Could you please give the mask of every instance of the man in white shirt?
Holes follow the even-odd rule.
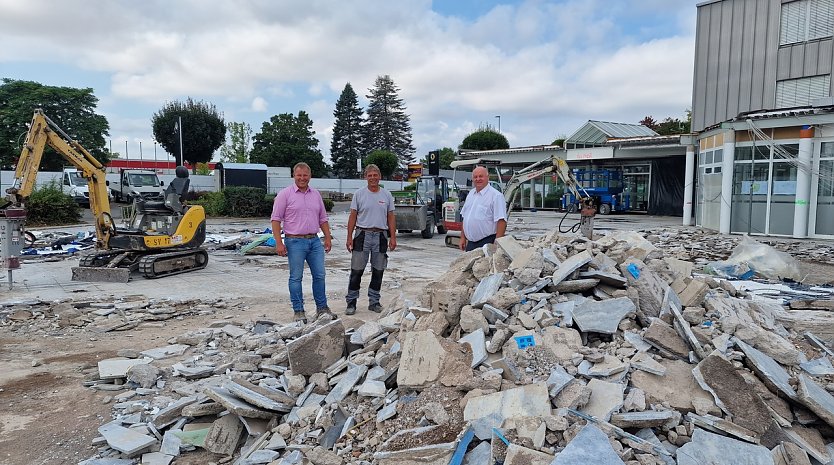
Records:
[[[507,219],[505,200],[503,194],[489,185],[489,176],[486,168],[480,166],[473,169],[472,178],[475,189],[467,195],[461,214],[463,218],[463,229],[461,233],[460,250],[470,251],[488,244],[494,243],[495,239],[504,236],[506,229]]]

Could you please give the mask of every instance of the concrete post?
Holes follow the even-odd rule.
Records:
[[[529,196],[530,201],[529,206],[531,211],[535,211],[536,209],[535,198],[535,179],[531,179],[530,182],[530,198]]]
[[[797,183],[796,188],[793,233],[793,238],[804,238],[808,236],[808,221],[810,206],[812,166],[813,146],[814,128],[809,126],[804,126],[800,131],[800,137],[798,159]]]
[[[729,130],[724,135],[723,154],[721,199],[719,223],[719,232],[723,234],[730,234],[731,211],[734,165],[735,139],[733,130]]]
[[[693,197],[694,193],[695,167],[695,146],[689,145],[686,149],[685,180],[683,210],[683,219],[682,223],[684,226],[688,226],[692,225]]]

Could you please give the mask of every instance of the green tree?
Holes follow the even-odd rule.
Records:
[[[382,150],[375,150],[366,156],[365,158],[364,167],[370,164],[374,164],[379,167],[382,178],[389,178],[397,169],[399,165],[399,159],[396,154],[390,151]]]
[[[472,133],[465,137],[460,146],[460,149],[471,150],[486,150],[509,149],[509,143],[505,136],[489,126],[482,126],[479,130]]]
[[[4,78],[0,83],[0,168],[9,169],[15,165],[19,156],[35,109],[42,108],[46,116],[51,119],[72,138],[76,140],[98,160],[103,163],[109,162],[109,152],[104,141],[109,134],[109,124],[105,117],[95,113],[98,100],[91,88],[77,89],[79,88],[47,86],[36,82]],[[59,171],[68,162],[47,146],[40,168],[44,170]]]
[[[227,134],[227,141],[220,149],[222,162],[239,163],[249,163],[250,146],[252,135],[252,131],[251,127],[248,123],[230,122],[226,124]]]
[[[405,113],[406,108],[402,99],[398,97],[399,90],[389,75],[377,77],[373,88],[369,89],[370,94],[366,95],[369,100],[367,111],[367,119],[364,127],[363,134],[365,153],[369,153],[375,150],[387,150],[397,155],[400,168],[405,168],[407,164],[412,163],[415,150],[412,144],[412,134],[409,115]]]
[[[287,113],[273,116],[269,122],[264,122],[260,132],[255,134],[253,146],[250,156],[252,163],[263,163],[269,166],[277,166],[290,167],[299,162],[306,162],[311,168],[312,176],[321,177],[327,174],[327,166],[318,147],[318,141],[312,128],[313,123],[305,111],[299,111],[298,116]]]
[[[175,101],[168,103],[151,117],[154,137],[167,152],[174,154],[178,166],[187,161],[196,167],[196,163],[210,161],[215,151],[224,143],[226,135],[226,126],[222,115],[213,104],[200,101],[195,101],[189,97],[185,102]],[[182,135],[182,154],[180,154],[180,131]]]
[[[359,106],[357,96],[350,83],[347,83],[338,100],[333,114],[336,119],[334,124],[330,152],[334,174],[342,178],[354,178],[359,177],[356,169],[357,160],[361,159],[362,151],[362,110]]]
[[[664,135],[687,134],[691,132],[691,110],[687,109],[686,114],[687,116],[685,120],[681,120],[677,118],[667,117],[660,122],[658,122],[651,116],[646,116],[639,124],[643,125],[655,131],[660,135]]]

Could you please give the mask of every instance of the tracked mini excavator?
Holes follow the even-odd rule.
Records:
[[[111,214],[105,170],[102,164],[38,109],[34,114],[16,169],[12,187],[6,190],[8,195],[0,204],[0,216],[6,216],[7,212],[24,209],[29,196],[33,190],[39,167],[46,145],[51,147],[79,170],[89,185],[90,207],[95,219],[96,251],[81,258],[79,266],[72,269],[72,279],[76,281],[111,282],[128,282],[132,271],[138,271],[146,278],[156,278],[203,269],[208,264],[208,254],[201,246],[205,240],[206,228],[206,216],[202,206],[186,206],[182,198],[189,188],[188,170],[181,166],[176,169],[176,177],[166,188],[164,200],[159,202],[147,201],[138,197],[133,199],[131,219],[122,226],[117,226]]]

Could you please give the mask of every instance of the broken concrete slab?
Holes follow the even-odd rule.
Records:
[[[705,282],[698,279],[693,279],[682,292],[678,294],[682,307],[687,307],[702,306],[704,298],[709,290],[709,285]]]
[[[640,412],[633,412],[612,414],[610,423],[621,428],[648,428],[661,427],[672,422],[676,423],[675,420],[680,416],[674,411],[644,411]]]
[[[335,320],[309,333],[289,342],[287,346],[290,368],[294,374],[307,376],[321,372],[341,358],[345,348],[345,328],[340,320]]]
[[[600,283],[615,287],[624,288],[628,283],[627,279],[615,270],[609,271],[609,272],[597,270],[588,270],[580,273],[578,277],[588,279],[597,279]]]
[[[821,376],[834,375],[834,367],[828,358],[819,358],[807,362],[801,363],[800,366],[806,372],[813,376]]]
[[[387,390],[384,382],[376,380],[366,380],[360,387],[358,390],[358,396],[368,397],[385,398]]]
[[[612,383],[596,379],[591,379],[587,386],[591,391],[591,395],[588,403],[579,411],[593,416],[597,419],[607,422],[613,413],[619,411],[623,404],[625,386],[618,383]]]
[[[659,318],[654,318],[649,327],[642,336],[645,341],[660,350],[684,360],[688,360],[689,347],[686,343],[674,329]]]
[[[495,273],[482,279],[474,291],[470,300],[470,305],[476,308],[481,308],[499,290],[504,279],[503,273]]]
[[[623,461],[612,447],[609,441],[608,436],[597,427],[591,424],[589,424],[582,429],[567,445],[563,451],[559,452],[551,463],[551,465],[586,465],[590,464],[599,465],[625,465]]]
[[[230,456],[234,454],[244,429],[243,423],[233,414],[228,414],[214,421],[208,431],[203,447],[207,450],[214,453]]]
[[[807,428],[797,425],[790,428],[783,428],[783,432],[789,440],[803,449],[813,458],[821,463],[826,464],[833,459],[819,431],[815,429]]]
[[[560,363],[569,363],[582,345],[582,336],[576,329],[551,326],[542,329],[541,334],[541,346],[553,353]]]
[[[254,406],[235,396],[227,389],[219,386],[208,386],[203,391],[205,395],[224,406],[228,410],[242,416],[254,418],[259,418],[270,419],[277,415],[275,412],[267,411]]]
[[[513,236],[509,235],[505,235],[495,240],[495,244],[497,244],[507,255],[511,261],[523,251],[527,248],[521,245]]]
[[[623,362],[617,357],[605,354],[601,362],[593,363],[592,366],[588,368],[587,373],[588,377],[599,377],[606,378],[625,371],[629,369],[629,364]]]
[[[420,464],[431,465],[447,465],[455,452],[457,442],[434,444],[399,450],[389,450],[390,445],[402,444],[404,440],[410,443],[420,444],[420,437],[430,437],[433,430],[440,428],[439,424],[430,426],[401,430],[387,439],[373,456],[376,462],[382,465],[416,465]]]
[[[169,465],[174,458],[173,456],[164,454],[159,452],[144,453],[141,458],[141,465]]]
[[[669,267],[678,277],[682,278],[686,278],[691,277],[693,270],[695,264],[690,261],[680,260],[675,258],[669,257],[664,257],[663,260],[667,263]]]
[[[629,259],[619,265],[620,272],[625,276],[629,283],[629,287],[636,289],[638,296],[638,312],[645,318],[655,317],[659,316],[665,291],[668,286],[664,280],[656,273],[651,270],[646,264],[639,260]]]
[[[482,441],[476,447],[465,454],[462,465],[481,465],[489,463],[491,452],[490,442]]]
[[[356,365],[350,364],[347,372],[339,381],[328,394],[325,399],[326,404],[327,403],[341,402],[350,393],[353,388],[365,374],[367,371],[368,367],[363,365]]]
[[[228,324],[219,329],[224,333],[233,338],[238,338],[248,334],[248,331],[235,325]]]
[[[565,294],[566,293],[581,293],[595,288],[600,282],[598,279],[577,279],[575,280],[564,280],[557,284],[548,287],[549,291]]]
[[[377,322],[373,321],[369,321],[364,323],[351,334],[350,339],[351,344],[361,345],[365,345],[374,338],[384,332],[383,327]]]
[[[798,446],[789,442],[785,442],[780,444],[771,450],[774,461],[774,465],[811,465],[811,462],[806,452]]]
[[[710,463],[718,464],[749,465],[773,465],[773,460],[769,449],[762,446],[747,443],[697,429],[693,432],[692,441],[679,448],[677,453],[678,465],[702,465]]]
[[[742,427],[722,418],[707,414],[705,415],[699,415],[691,412],[685,417],[694,425],[709,431],[724,435],[728,435],[746,442],[753,443],[760,443],[759,439],[754,432]]]
[[[797,397],[799,401],[823,420],[830,425],[834,427],[834,397],[826,390],[806,375],[800,374],[799,379]]]
[[[561,263],[555,271],[551,278],[553,285],[557,285],[561,282],[569,277],[573,273],[580,268],[588,264],[593,258],[593,256],[590,251],[586,250],[577,254],[573,255]]]
[[[587,300],[575,308],[573,314],[574,320],[579,328],[584,332],[595,332],[607,334],[613,334],[617,332],[618,326],[621,320],[630,313],[635,311],[636,307],[631,299],[624,297],[600,301]]]
[[[99,434],[104,437],[110,447],[131,457],[149,448],[157,443],[157,439],[122,426],[116,421],[100,426],[98,429]]]
[[[718,407],[722,409],[734,423],[753,432],[758,436],[764,433],[771,421],[771,416],[767,407],[759,396],[751,390],[744,379],[730,362],[717,355],[710,355],[699,363],[693,370],[693,375],[701,387],[712,394]]]
[[[644,352],[638,352],[630,361],[630,365],[635,368],[658,376],[664,376],[666,372],[666,367],[654,359],[651,355]]]
[[[486,340],[484,332],[480,327],[477,330],[460,338],[458,342],[462,344],[468,344],[472,349],[473,354],[472,359],[471,367],[475,368],[486,360],[488,356],[486,349]]]
[[[651,349],[653,347],[645,341],[638,333],[631,331],[627,331],[623,333],[624,339],[633,347],[640,352],[645,352]]]
[[[482,314],[490,324],[494,324],[498,321],[503,321],[507,319],[509,315],[500,309],[488,304],[484,304],[482,310]]]
[[[511,443],[507,449],[506,455],[504,461],[504,465],[550,465],[554,457],[553,455],[517,445]]]
[[[536,383],[469,399],[464,410],[464,421],[472,421],[487,417],[491,419],[491,426],[499,427],[506,418],[525,416],[544,416],[550,414],[549,396],[546,384],[542,383]]]
[[[660,403],[668,402],[670,407],[685,413],[696,410],[693,402],[701,401],[717,412],[712,395],[702,389],[696,381],[692,373],[694,366],[683,361],[665,360],[660,363],[666,368],[666,376],[659,376],[640,371],[636,371],[631,374],[631,385],[645,392],[649,402]]]
[[[102,360],[98,362],[99,376],[100,379],[113,379],[126,378],[129,369],[135,365],[152,363],[153,359],[146,357],[139,359],[114,358]]]
[[[249,386],[234,381],[230,381],[223,384],[223,387],[229,391],[232,395],[236,396],[253,405],[265,409],[285,413],[290,411],[292,407],[290,404],[278,402],[266,396],[261,393],[249,388]]]
[[[183,344],[174,344],[166,346],[147,350],[140,352],[141,355],[157,360],[164,359],[169,357],[182,355],[190,346]]]
[[[553,314],[556,316],[561,317],[562,320],[561,325],[565,327],[569,327],[573,325],[573,313],[575,309],[576,303],[573,299],[570,301],[555,303],[552,307]]]
[[[758,350],[738,339],[734,338],[733,340],[738,348],[745,354],[747,364],[770,389],[781,392],[791,399],[796,399],[796,393],[790,382],[791,375],[778,363],[770,357]]]
[[[567,372],[561,365],[554,365],[551,371],[551,373],[546,382],[550,397],[553,398],[557,396],[562,390],[567,385],[574,381],[574,377]]]
[[[177,420],[181,415],[183,409],[189,405],[194,404],[198,399],[194,396],[187,396],[179,399],[161,410],[155,415],[153,416],[152,421],[153,425],[158,429],[164,428]]]
[[[162,443],[160,448],[160,452],[167,455],[174,457],[179,455],[182,444],[180,437],[175,433],[182,430],[169,430],[164,433]]]

